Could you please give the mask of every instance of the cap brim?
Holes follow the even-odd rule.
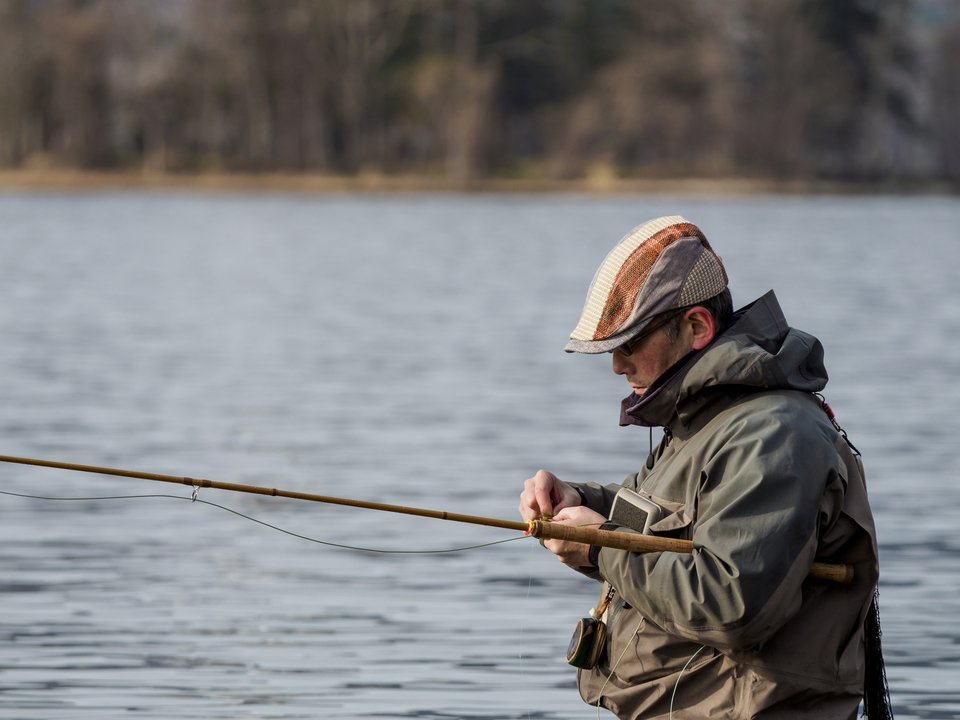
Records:
[[[619,346],[623,341],[612,339],[608,339],[600,341],[585,341],[570,339],[566,346],[564,347],[564,351],[570,353],[598,354],[608,352]]]
[[[650,317],[633,326],[626,331],[604,339],[591,341],[587,341],[570,338],[567,344],[564,348],[565,352],[572,353],[597,354],[610,352],[643,332],[654,318]]]

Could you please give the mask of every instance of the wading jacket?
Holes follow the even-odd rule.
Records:
[[[606,707],[621,718],[651,720],[673,718],[734,718],[852,720],[862,695],[864,669],[863,626],[879,573],[875,531],[860,460],[831,422],[815,393],[827,383],[822,347],[815,337],[788,327],[772,291],[737,314],[733,325],[709,346],[684,362],[666,383],[624,401],[621,423],[665,427],[664,438],[640,471],[623,482],[665,508],[651,534],[693,540],[694,553],[635,553],[607,548],[600,550],[597,575],[616,589],[608,614],[608,638],[597,668],[578,672],[578,685],[584,701]],[[853,564],[856,575],[851,585],[807,578],[813,561]],[[578,485],[588,506],[607,516],[618,485],[604,486]]]

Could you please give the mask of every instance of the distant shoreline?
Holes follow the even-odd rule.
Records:
[[[234,192],[252,191],[297,192],[312,194],[367,193],[373,194],[434,193],[468,194],[473,193],[491,193],[647,195],[707,195],[736,196],[770,194],[777,195],[840,195],[861,194],[960,195],[960,185],[929,182],[844,182],[813,180],[783,180],[732,178],[621,178],[607,176],[568,180],[529,178],[487,178],[458,183],[443,177],[424,175],[390,175],[366,173],[350,176],[323,175],[308,173],[153,173],[129,171],[96,171],[57,169],[0,169],[0,191],[36,191],[97,192],[119,190]]]

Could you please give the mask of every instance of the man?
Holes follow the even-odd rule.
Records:
[[[856,716],[864,686],[864,627],[879,574],[875,532],[859,458],[818,394],[827,381],[821,344],[815,337],[788,326],[772,291],[734,314],[723,264],[699,229],[680,216],[655,219],[633,230],[610,253],[596,272],[579,322],[566,348],[567,352],[612,353],[612,370],[626,379],[633,392],[622,403],[621,425],[662,426],[665,434],[640,471],[613,485],[566,483],[544,469],[525,482],[519,509],[524,520],[553,514],[553,522],[639,532],[607,520],[620,487],[636,490],[653,510],[647,533],[693,540],[694,553],[638,553],[549,539],[544,544],[564,563],[605,582],[602,595],[607,636],[595,667],[578,670],[579,691],[586,702],[608,708],[620,718],[799,718],[849,720]],[[807,577],[813,561],[852,564],[856,574],[851,585]]]

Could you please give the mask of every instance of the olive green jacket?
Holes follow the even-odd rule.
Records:
[[[827,382],[819,340],[788,327],[772,291],[740,312],[731,328],[679,367],[662,386],[625,401],[622,422],[665,427],[664,439],[640,471],[623,482],[666,508],[651,533],[693,540],[694,553],[637,553],[605,548],[599,554],[599,576],[618,591],[608,614],[609,637],[597,668],[577,674],[580,691],[586,703],[601,704],[622,718],[668,718],[694,718],[807,718],[849,720],[855,716],[863,686],[863,625],[879,574],[875,533],[860,460],[834,426],[815,395]],[[854,564],[856,576],[851,586],[807,577],[813,561]],[[579,485],[588,506],[606,516],[618,486]]]

